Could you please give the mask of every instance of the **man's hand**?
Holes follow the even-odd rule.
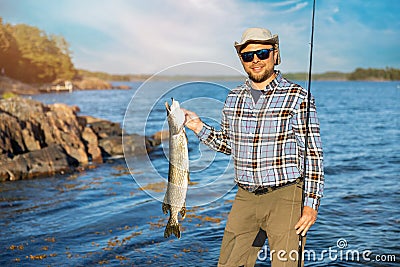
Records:
[[[181,109],[185,114],[185,123],[186,127],[187,127],[193,131],[197,134],[200,132],[203,127],[203,123],[200,119],[197,114],[191,111],[181,108]]]
[[[308,206],[305,206],[303,209],[303,213],[301,218],[299,220],[295,226],[296,231],[297,229],[296,233],[299,234],[301,233],[302,236],[305,236],[307,232],[310,228],[315,222],[317,218],[317,211],[312,208]]]

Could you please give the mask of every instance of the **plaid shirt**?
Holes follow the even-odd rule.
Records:
[[[248,79],[243,85],[230,91],[225,102],[222,114],[221,130],[216,130],[212,127],[205,124],[203,128],[198,134],[200,140],[213,149],[226,154],[231,154],[234,160],[235,174],[235,182],[245,186],[251,192],[259,187],[272,186],[279,186],[293,181],[302,176],[304,147],[306,127],[307,91],[300,86],[283,78],[280,72],[276,71],[277,76],[265,89],[256,104],[251,95],[251,83]],[[320,135],[319,124],[313,97],[310,108],[309,138],[307,156],[307,174],[305,178],[305,191],[306,195],[304,204],[318,210],[323,191],[324,178],[323,169],[323,156]]]

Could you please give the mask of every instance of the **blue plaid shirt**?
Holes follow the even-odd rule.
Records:
[[[255,104],[251,94],[251,81],[247,80],[243,85],[230,91],[226,99],[222,113],[221,129],[217,130],[206,124],[198,134],[200,140],[214,150],[227,154],[231,154],[234,160],[235,174],[235,182],[242,184],[251,192],[260,187],[271,186],[279,186],[293,181],[302,176],[306,126],[307,92],[302,87],[283,78],[280,72],[276,71],[277,76],[265,89]],[[318,210],[323,191],[324,180],[322,147],[320,137],[319,123],[313,97],[310,108],[309,138],[307,156],[307,175],[305,175],[305,205]]]

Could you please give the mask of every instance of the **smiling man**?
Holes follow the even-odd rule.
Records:
[[[241,266],[254,266],[258,252],[268,238],[272,266],[297,266],[298,234],[305,235],[316,220],[324,183],[322,157],[322,150],[319,127],[314,100],[311,100],[308,142],[307,173],[303,173],[303,159],[306,132],[307,92],[300,86],[285,79],[275,66],[281,63],[278,35],[272,35],[269,30],[260,28],[249,28],[243,33],[241,41],[235,43],[236,50],[248,77],[244,84],[234,89],[227,95],[222,114],[221,130],[217,130],[206,124],[192,111],[184,110],[186,117],[186,126],[195,132],[201,141],[214,150],[233,155],[235,171],[235,181],[239,187],[229,215],[223,237],[218,266],[236,267]],[[305,183],[304,207],[301,214],[302,200],[302,183]]]

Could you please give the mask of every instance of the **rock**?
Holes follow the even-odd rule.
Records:
[[[19,154],[27,152],[27,148],[26,148],[22,132],[22,128],[17,118],[14,117],[4,112],[0,112],[0,131],[1,135],[0,142],[0,154]]]
[[[43,125],[49,126],[44,131],[51,134],[51,136],[48,135],[49,139],[54,143],[61,144],[66,151],[69,155],[77,160],[81,163],[86,164],[88,163],[88,157],[86,153],[86,148],[82,138],[81,138],[83,129],[82,128],[73,109],[65,104],[52,104],[54,105],[49,105],[50,109],[46,114],[48,124],[44,123]]]
[[[102,163],[103,161],[101,150],[100,150],[97,136],[90,127],[85,127],[84,131],[83,131],[82,135],[83,141],[84,139],[86,143],[87,151],[92,161],[93,162],[98,163]]]
[[[102,119],[86,115],[80,115],[82,116],[78,116],[78,119],[84,122],[84,125],[89,124],[94,124],[92,123],[96,122],[104,121],[104,119]]]
[[[0,181],[30,178],[40,176],[46,176],[74,169],[77,164],[86,165],[90,161],[96,163],[102,163],[104,157],[110,157],[126,155],[130,156],[149,153],[167,137],[165,132],[157,133],[151,137],[147,137],[134,134],[123,134],[120,124],[109,121],[88,116],[77,116],[79,107],[56,103],[49,106],[33,100],[18,97],[0,100]],[[121,144],[124,139],[124,146]]]
[[[154,147],[147,137],[136,134],[124,134],[124,136],[114,136],[102,139],[99,140],[99,145],[101,148],[105,157],[116,156],[123,156],[125,153],[125,156],[142,155],[146,154],[154,149]],[[121,142],[123,137],[123,143]]]
[[[42,118],[44,113],[49,109],[38,101],[33,100],[19,97],[15,98],[4,99],[0,101],[0,110],[16,118],[21,121],[26,121],[32,119],[36,119],[37,117]]]
[[[127,85],[118,85],[116,86],[111,87],[114,89],[126,90],[131,89],[131,87]]]
[[[47,176],[71,171],[71,166],[75,166],[79,163],[74,159],[68,156],[64,149],[59,145],[52,145],[52,146],[44,148],[40,150],[29,152],[15,157],[11,159],[0,159],[0,181],[15,180],[30,178],[41,176]]]
[[[38,136],[38,130],[37,126],[27,121],[26,126],[22,131],[22,137],[24,141],[26,148],[29,151],[33,151],[41,149],[41,146],[39,140],[36,139],[36,136]]]
[[[21,82],[10,78],[5,76],[0,75],[0,96],[5,93],[8,92],[13,93],[19,95],[32,95],[37,94],[39,93],[39,89],[34,87],[34,86],[27,84]]]
[[[99,140],[99,145],[103,153],[104,157],[118,156],[122,156],[123,154],[122,140],[122,136],[113,136],[102,139]]]
[[[0,125],[1,132],[7,132],[6,139],[0,147],[2,153],[10,153],[15,155],[39,149],[55,144],[60,144],[70,156],[84,164],[88,163],[85,146],[81,137],[81,133],[83,128],[78,119],[75,112],[76,108],[61,104],[45,105],[37,101],[23,98],[13,98],[0,101],[0,110],[2,118]]]
[[[128,135],[126,133],[123,137],[123,142],[125,155],[127,156],[140,155],[144,155],[154,150],[155,146],[153,146],[148,137],[139,135],[137,134],[132,134]]]
[[[122,136],[122,130],[120,124],[104,120],[100,120],[102,121],[96,121],[91,123],[90,126],[98,137],[102,138],[105,138],[113,136]]]
[[[152,146],[156,146],[161,144],[161,142],[169,140],[169,132],[168,130],[165,130],[157,132],[150,137],[153,142]]]
[[[93,89],[112,89],[112,85],[108,82],[95,77],[84,77],[83,79],[77,80],[72,81],[74,87],[75,87],[82,90]]]

